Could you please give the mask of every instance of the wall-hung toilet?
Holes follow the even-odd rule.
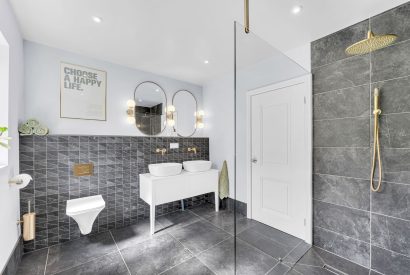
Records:
[[[78,199],[68,200],[66,208],[66,214],[74,219],[77,223],[79,227],[82,234],[88,234],[91,232],[93,224],[98,215],[105,207],[105,201],[101,195],[97,195],[95,196],[84,197]]]

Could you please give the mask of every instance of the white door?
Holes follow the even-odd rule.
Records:
[[[250,101],[250,128],[251,148],[250,152],[251,160],[251,204],[252,218],[282,231],[303,239],[310,239],[306,235],[306,221],[309,211],[309,201],[311,181],[310,167],[311,141],[310,135],[311,131],[310,108],[307,99],[307,94],[310,90],[309,81],[299,82],[292,81],[284,85],[276,85],[251,92]]]

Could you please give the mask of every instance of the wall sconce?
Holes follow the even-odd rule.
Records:
[[[204,128],[204,120],[203,122],[204,116],[204,111],[200,110],[201,111],[195,112],[196,121],[195,126],[195,128],[200,129]]]
[[[175,126],[174,114],[175,112],[176,111],[174,106],[173,105],[169,105],[167,108],[166,113],[167,122],[168,126],[172,127]]]
[[[136,122],[135,119],[135,108],[136,104],[134,100],[131,99],[127,101],[127,107],[128,107],[126,112],[127,114],[127,119],[128,123],[133,124]]]

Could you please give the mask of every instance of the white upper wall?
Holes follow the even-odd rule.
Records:
[[[11,148],[8,155],[8,167],[4,168],[0,168],[0,260],[0,274],[6,264],[20,235],[20,230],[16,222],[20,218],[19,199],[19,191],[15,188],[8,185],[8,178],[18,173],[19,165],[19,147],[17,127],[19,118],[22,114],[24,108],[22,96],[23,92],[23,41],[14,15],[7,0],[0,0],[0,31],[6,40],[9,46],[9,83],[8,118],[9,134],[13,139],[10,144]],[[6,150],[1,147],[0,150]]]
[[[135,136],[142,135],[135,125],[127,123],[127,100],[133,99],[135,86],[144,81],[152,81],[158,83],[165,91],[167,95],[168,105],[170,105],[174,93],[179,90],[184,89],[193,93],[198,101],[199,108],[202,108],[202,87],[189,83],[126,67],[90,58],[73,53],[27,41],[24,41],[25,76],[25,100],[26,104],[25,119],[33,118],[38,119],[41,123],[49,128],[51,134],[101,135],[126,135]],[[61,61],[94,68],[107,72],[107,121],[95,121],[74,119],[60,118],[60,65]],[[168,135],[170,129],[166,129],[161,135]],[[202,132],[198,130],[195,136],[200,136]]]

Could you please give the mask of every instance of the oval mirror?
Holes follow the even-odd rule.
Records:
[[[136,87],[134,92],[135,110],[135,119],[137,128],[145,135],[158,135],[165,129],[166,125],[166,112],[167,100],[166,95],[163,89],[157,84],[150,81],[146,81],[141,83]]]
[[[196,119],[195,114],[197,111],[197,103],[196,99],[192,93],[186,90],[178,90],[174,95],[172,100],[172,104],[175,108],[176,111],[174,115],[175,124],[174,128],[178,135],[182,137],[190,137],[195,133],[196,129],[195,125]]]

